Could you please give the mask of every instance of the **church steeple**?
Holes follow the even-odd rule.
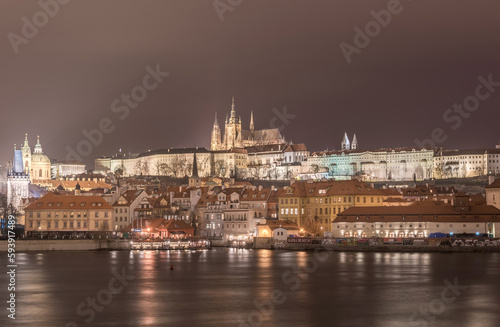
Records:
[[[194,152],[193,161],[192,176],[190,177],[195,178],[195,177],[197,178],[199,177],[198,174],[197,160],[196,155],[196,149]]]
[[[232,99],[231,111],[230,114],[230,118],[229,123],[237,123],[237,121],[235,107],[234,96]]]
[[[251,112],[250,123],[250,124],[249,128],[251,133],[253,134],[254,130],[254,124],[253,113],[253,109]]]
[[[36,153],[43,154],[42,147],[40,143],[39,134],[37,137],[37,142],[34,149],[34,153]]]
[[[351,148],[350,146],[350,142],[348,138],[346,131],[343,138],[343,139],[341,143],[341,150],[350,150]]]
[[[215,115],[214,126],[219,126],[218,123],[217,116],[217,112],[215,112]]]
[[[194,151],[193,156],[193,161],[192,174],[190,178],[188,179],[189,185],[189,187],[201,187],[201,180],[199,177],[198,172],[197,159],[196,155],[197,147]]]
[[[221,146],[221,133],[217,118],[217,111],[215,114],[215,118],[212,131],[211,140],[211,150],[213,151],[220,150]]]
[[[354,134],[352,143],[351,148],[353,150],[357,150],[358,148],[358,143],[357,139],[356,134]]]

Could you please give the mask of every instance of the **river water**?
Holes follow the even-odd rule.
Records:
[[[297,252],[218,248],[203,252],[175,251],[109,251],[18,253],[16,279],[16,320],[9,319],[7,308],[9,276],[5,273],[0,276],[2,311],[0,326],[121,326],[385,326],[500,326],[500,253],[421,253]],[[6,268],[8,255],[0,253],[0,264]]]

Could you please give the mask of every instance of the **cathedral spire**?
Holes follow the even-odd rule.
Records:
[[[230,119],[229,122],[231,123],[235,123],[237,122],[236,117],[235,105],[234,100],[234,96],[232,99],[232,103],[230,115]]]
[[[217,113],[216,111],[215,114],[214,126],[218,126]]]
[[[254,130],[254,126],[253,113],[253,109],[251,112],[250,124],[250,128],[249,126],[250,132],[252,132],[253,134]]]

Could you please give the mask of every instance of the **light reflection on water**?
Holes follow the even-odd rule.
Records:
[[[14,326],[62,326],[70,320],[81,326],[87,325],[76,312],[77,306],[106,287],[113,276],[112,270],[125,268],[128,275],[135,277],[121,293],[113,295],[111,303],[98,313],[90,326],[237,326],[239,319],[247,320],[258,304],[269,299],[275,290],[283,291],[287,298],[283,304],[275,305],[272,313],[261,326],[407,326],[410,314],[440,297],[446,279],[452,282],[456,277],[460,284],[469,287],[452,303],[447,305],[445,311],[436,317],[436,325],[444,326],[494,326],[500,319],[500,315],[497,309],[500,298],[500,253],[382,253],[332,252],[325,262],[317,262],[313,252],[299,252],[218,248],[203,252],[181,251],[118,251],[19,253],[16,258],[19,265],[17,279],[18,318]],[[293,285],[290,281],[293,276],[298,282],[298,289],[291,291]],[[0,326],[10,326],[6,320],[5,315],[0,317]],[[4,286],[8,278],[1,274],[0,281]],[[7,301],[6,294],[2,290],[0,301]],[[1,256],[0,264],[6,265],[6,256]]]

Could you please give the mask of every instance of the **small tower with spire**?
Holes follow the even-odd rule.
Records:
[[[21,149],[22,150],[22,154],[24,166],[24,171],[27,175],[29,173],[31,164],[31,148],[29,147],[28,140],[28,136],[26,132],[25,134],[25,138],[24,143]]]
[[[192,170],[192,174],[188,182],[189,183],[189,187],[201,187],[201,180],[198,174],[197,158],[196,155],[197,147],[194,151],[193,156]]]
[[[221,149],[221,133],[217,118],[217,111],[215,114],[215,118],[212,131],[211,140],[211,149],[212,151],[216,151]]]
[[[357,139],[356,134],[354,134],[351,147],[352,150],[356,150],[359,149],[358,143]]]
[[[341,150],[350,150],[351,148],[350,146],[350,142],[348,138],[346,131],[343,138],[343,139],[341,143]]]
[[[42,147],[40,143],[40,138],[38,134],[37,137],[37,142],[34,149],[34,153],[39,154],[43,154],[43,152]]]
[[[249,128],[252,135],[253,137],[254,131],[254,125],[253,110],[251,112],[250,123]]]

